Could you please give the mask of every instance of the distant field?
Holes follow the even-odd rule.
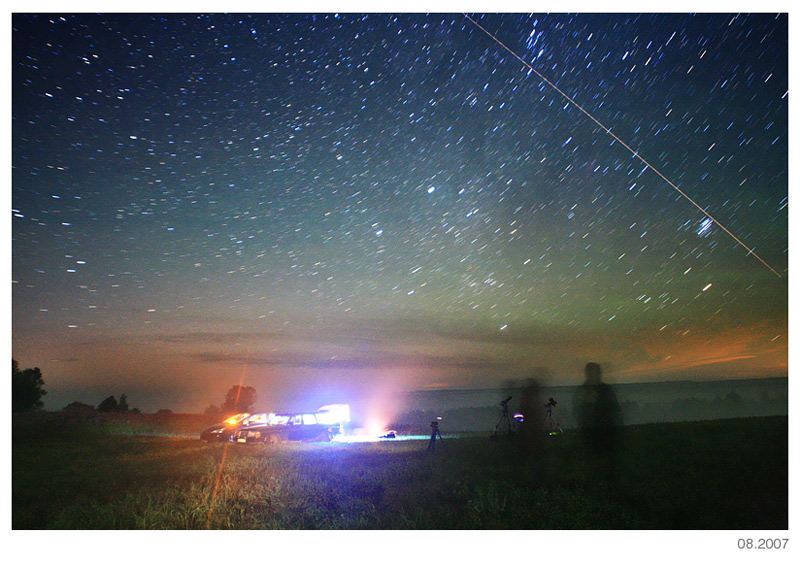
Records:
[[[788,424],[786,416],[761,418],[633,426],[626,428],[617,484],[593,481],[593,462],[573,432],[550,437],[544,452],[532,462],[520,456],[510,440],[492,442],[485,435],[458,438],[446,437],[435,453],[427,453],[425,440],[351,444],[284,444],[275,446],[207,445],[198,440],[163,435],[134,435],[143,429],[124,425],[74,424],[64,427],[51,423],[15,425],[12,434],[12,527],[18,529],[250,529],[255,528],[324,529],[788,529]],[[158,430],[151,426],[144,432],[157,434]],[[538,463],[540,480],[534,480]]]

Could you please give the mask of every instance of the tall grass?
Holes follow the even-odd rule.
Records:
[[[13,433],[13,528],[118,529],[535,529],[653,528],[664,529],[728,528],[783,529],[788,524],[788,434],[786,417],[628,427],[615,483],[596,481],[595,464],[574,434],[555,435],[536,458],[523,457],[511,442],[478,437],[459,439],[446,437],[435,453],[425,452],[425,441],[403,441],[368,444],[283,444],[274,446],[208,445],[194,439],[116,435],[101,427],[81,426],[45,434]]]

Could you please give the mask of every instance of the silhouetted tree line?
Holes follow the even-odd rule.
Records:
[[[18,362],[12,358],[12,412],[23,412],[41,408],[43,404],[42,397],[48,393],[44,389],[44,382],[41,371],[38,367],[20,370]],[[126,394],[122,394],[118,400],[112,395],[103,400],[97,407],[97,412],[105,412],[139,414],[140,412],[138,408],[131,409],[128,403]],[[62,409],[68,412],[87,412],[95,410],[93,406],[79,402],[74,402]]]
[[[139,408],[130,409],[127,400],[126,394],[122,394],[118,400],[112,395],[103,400],[97,407],[97,411],[106,413],[110,412],[117,413],[126,413],[139,414]]]
[[[728,393],[707,398],[688,397],[659,402],[653,401],[626,401],[621,403],[626,422],[633,424],[657,422],[691,421],[717,419],[781,415],[788,415],[788,397],[784,395],[774,395],[764,394],[760,396],[744,397],[735,390]]]
[[[17,361],[12,359],[12,412],[21,412],[28,411],[42,407],[44,402],[40,399],[48,393],[44,390],[44,381],[39,367],[20,370]]]
[[[224,419],[234,414],[250,412],[255,404],[257,399],[255,387],[235,385],[229,389],[221,406],[213,405],[209,405],[204,412],[205,415],[215,419]]]

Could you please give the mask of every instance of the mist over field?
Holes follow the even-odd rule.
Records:
[[[522,381],[509,381],[502,387],[404,391],[390,387],[364,387],[360,390],[315,389],[299,390],[281,402],[273,402],[268,391],[257,387],[258,401],[249,412],[298,413],[313,412],[326,404],[349,404],[352,418],[350,429],[378,435],[394,427],[426,431],[431,420],[441,416],[441,428],[447,432],[493,432],[502,415],[501,401],[509,397],[508,409],[511,419],[518,412]],[[788,415],[788,377],[710,381],[681,381],[611,384],[622,410],[623,425]],[[529,416],[549,425],[545,404],[552,398],[556,404],[551,410],[554,423],[565,429],[577,427],[573,411],[573,398],[578,385],[542,385],[539,390],[540,412]],[[180,415],[184,411],[171,409],[171,401],[179,402],[180,398],[164,396],[163,408]],[[142,413],[156,413],[145,408]]]
[[[624,424],[692,421],[761,416],[788,415],[788,378],[768,378],[719,381],[688,381],[620,384],[612,385],[622,408]],[[471,431],[494,430],[502,414],[501,401],[510,396],[509,409],[512,416],[517,411],[520,397],[518,383],[508,383],[507,387],[491,389],[477,389],[418,391],[397,395],[393,405],[394,421],[399,424],[420,425],[433,417],[442,416],[442,429],[456,431]],[[540,390],[541,413],[532,417],[546,420],[547,416],[544,405],[551,397],[557,402],[552,411],[554,418],[562,428],[574,428],[576,424],[572,409],[572,399],[578,386],[542,386]],[[370,411],[371,401],[366,399],[354,404],[354,415],[359,416]]]

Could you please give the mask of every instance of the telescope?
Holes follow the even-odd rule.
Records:
[[[498,437],[499,428],[504,422],[509,435],[512,435],[516,432],[509,416],[508,403],[512,398],[512,396],[508,396],[508,397],[500,402],[500,404],[502,407],[502,414],[495,428],[495,433],[491,436],[493,439]]]
[[[546,410],[546,418],[548,422],[549,435],[555,435],[559,433],[563,432],[562,428],[556,419],[553,413],[553,408],[558,404],[552,396],[544,406]]]

